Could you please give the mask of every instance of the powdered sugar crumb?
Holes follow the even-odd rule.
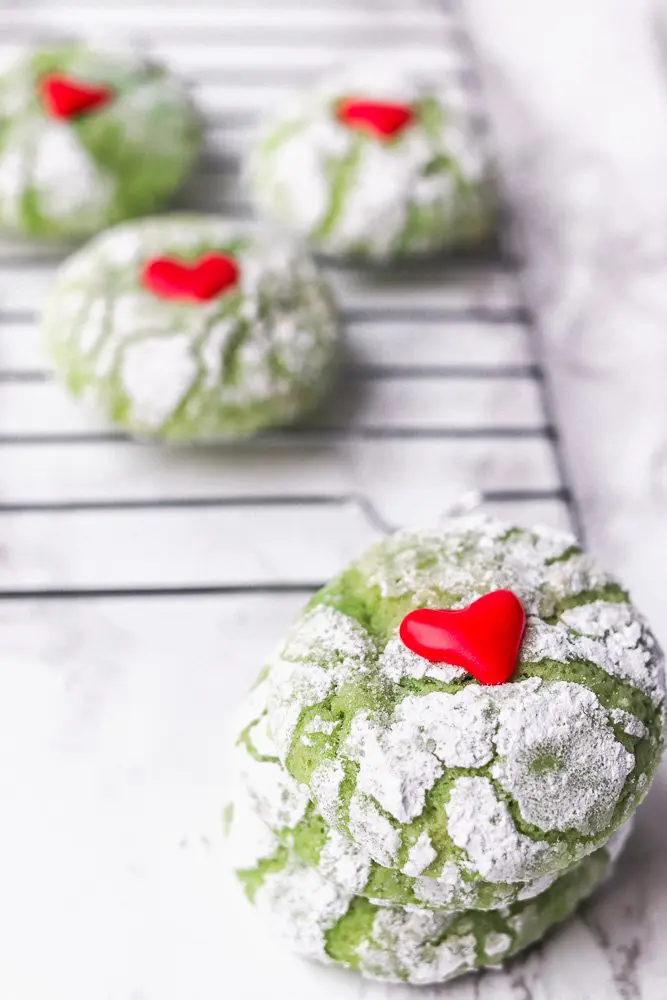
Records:
[[[369,855],[363,851],[341,834],[333,830],[329,834],[328,838],[321,851],[318,864],[319,869],[324,877],[332,881],[346,891],[357,894],[362,892],[368,881],[372,864]]]
[[[581,656],[591,660],[611,675],[628,682],[649,694],[655,705],[663,705],[665,698],[665,683],[664,658],[660,647],[641,616],[627,603],[597,601],[564,611],[561,620],[572,629],[581,634],[575,641],[575,649]]]
[[[383,808],[401,822],[408,822],[423,811],[426,792],[443,772],[442,764],[414,737],[415,728],[410,718],[398,718],[386,729],[371,718],[368,713],[360,712],[354,718],[343,751],[349,758],[359,763],[357,786],[359,792],[373,796]]]
[[[492,932],[485,937],[484,942],[484,953],[489,957],[498,957],[505,954],[510,948],[512,944],[512,939],[509,935],[497,932]]]
[[[641,739],[648,739],[650,735],[649,731],[645,724],[634,715],[621,709],[613,709],[608,712],[609,717],[612,722],[621,726],[626,734]]]
[[[448,818],[448,829],[454,843],[466,852],[470,860],[470,867],[492,882],[512,882],[539,876],[562,867],[565,857],[564,848],[544,842],[535,841],[521,833],[516,829],[506,804],[498,799],[492,784],[487,777],[459,777],[455,782],[445,808]]]
[[[128,345],[122,358],[120,373],[124,391],[131,401],[132,419],[140,427],[156,430],[174,413],[192,387],[198,373],[197,362],[192,355],[190,339],[182,334],[169,337],[146,338]]]
[[[437,853],[433,847],[430,837],[426,831],[423,831],[410,849],[408,855],[407,860],[402,869],[403,873],[410,876],[420,876],[425,869],[436,859]]]
[[[476,966],[476,939],[473,934],[461,935],[449,935],[445,933],[452,919],[432,911],[405,910],[401,911],[396,908],[379,909],[374,919],[369,941],[363,941],[358,951],[364,965],[371,973],[390,980],[406,978],[411,984],[422,985],[434,982],[442,982]],[[441,939],[439,944],[424,948],[429,939]]]
[[[352,838],[382,864],[387,867],[393,867],[395,864],[401,841],[400,831],[396,830],[368,796],[355,792],[351,798],[349,812],[349,831]]]
[[[408,649],[398,636],[389,640],[378,660],[377,667],[378,673],[395,683],[400,682],[403,678],[410,677],[418,679],[429,677],[445,682],[453,681],[467,676],[467,672],[462,668],[444,663],[434,663]]]
[[[345,773],[342,763],[338,760],[326,758],[317,767],[311,776],[310,787],[314,799],[323,818],[333,827],[339,826],[340,818],[340,803],[339,792]]]

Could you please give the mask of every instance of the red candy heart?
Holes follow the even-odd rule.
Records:
[[[190,263],[167,257],[150,259],[142,270],[142,283],[154,294],[167,299],[191,299],[197,301],[207,301],[236,285],[240,275],[240,269],[234,258],[220,253],[207,253],[196,262]]]
[[[497,590],[483,596],[464,609],[456,610],[419,609],[409,613],[403,620],[400,627],[400,638],[410,650],[431,661],[444,662],[464,668],[485,686],[505,683],[515,670],[526,619],[523,607],[516,595],[508,590]]]
[[[398,134],[411,124],[415,116],[413,108],[409,105],[404,104],[351,98],[345,98],[338,103],[337,116],[339,121],[351,128],[366,132],[377,138],[383,139],[390,138]]]
[[[89,112],[106,104],[113,98],[113,91],[109,86],[81,82],[62,74],[53,73],[42,77],[39,83],[39,88],[42,101],[48,113],[53,117],[68,119]]]

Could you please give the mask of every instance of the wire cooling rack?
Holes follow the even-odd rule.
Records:
[[[4,243],[0,248],[0,638],[5,664],[0,682],[0,729],[11,735],[13,751],[7,838],[15,825],[16,851],[0,850],[0,883],[13,908],[12,929],[0,939],[0,993],[14,997],[62,997],[160,1000],[217,996],[219,955],[237,988],[230,996],[255,999],[276,988],[273,969],[254,962],[238,932],[239,908],[202,907],[211,872],[200,861],[217,841],[230,712],[303,599],[369,543],[393,526],[432,521],[469,490],[480,491],[486,507],[516,521],[579,528],[539,359],[538,340],[522,301],[516,267],[499,251],[390,275],[326,268],[342,307],[349,349],[340,385],[327,410],[311,424],[232,447],[189,450],[133,442],[86,417],[53,380],[38,345],[38,308],[62,251]],[[208,149],[179,206],[249,216],[239,177],[239,159],[262,109],[324,69],[350,59],[403,58],[461,85],[479,121],[484,117],[456,13],[429,2],[253,0],[203,4],[17,3],[0,9],[0,52],[64,32],[136,44],[185,75],[208,122]],[[296,965],[288,972],[292,1000],[307,996],[311,973]],[[26,881],[40,884],[40,906],[21,917]],[[27,828],[49,829],[29,856],[22,849]],[[340,980],[317,979],[319,993],[330,987],[340,997]],[[15,798],[22,781],[33,791],[25,801]]]
[[[53,380],[40,352],[37,324],[40,299],[53,277],[54,253],[4,244],[0,250],[0,506],[11,556],[0,575],[3,595],[205,592],[317,587],[339,563],[385,527],[433,519],[468,489],[480,490],[488,506],[523,522],[576,523],[532,329],[522,303],[515,270],[499,252],[444,266],[378,276],[328,268],[342,306],[350,350],[338,392],[317,423],[242,446],[192,454],[134,443],[85,417]],[[303,11],[266,0],[262,5],[95,7],[89,4],[17,7],[0,13],[4,45],[61,31],[121,35],[171,64],[191,81],[194,95],[207,116],[209,144],[200,170],[183,195],[182,206],[246,217],[250,210],[239,184],[239,158],[261,110],[321,69],[351,57],[362,59],[395,51],[445,76],[458,78],[476,100],[455,16],[428,5],[312,5]],[[238,538],[252,537],[252,547],[238,548]]]

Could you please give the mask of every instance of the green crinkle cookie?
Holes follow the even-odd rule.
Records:
[[[59,271],[45,310],[42,329],[57,372],[74,395],[92,400],[112,422],[134,434],[188,441],[241,437],[271,426],[287,424],[315,406],[330,387],[338,351],[338,321],[330,293],[310,258],[297,247],[260,230],[211,216],[174,215],[123,224],[98,236],[64,263]],[[163,258],[191,268],[213,255],[221,255],[239,270],[233,284],[203,302],[186,296],[166,297],[146,284],[145,273],[149,262]]]
[[[270,667],[266,723],[282,765],[307,791],[323,820],[366,851],[380,866],[413,876],[508,885],[562,872],[599,847],[631,815],[647,791],[663,749],[665,692],[662,651],[619,585],[578,549],[573,537],[545,529],[528,531],[477,515],[452,519],[433,530],[403,531],[374,546],[317,595],[300,617]],[[461,668],[425,660],[405,647],[396,632],[405,614],[416,607],[458,608],[495,589],[511,589],[521,600],[529,617],[516,671],[507,684],[484,687]]]
[[[426,838],[414,850],[402,870],[398,871],[381,866],[363,848],[343,837],[329,826],[310,801],[307,787],[300,784],[287,772],[278,759],[277,750],[268,728],[266,706],[269,683],[266,675],[254,688],[242,709],[242,727],[237,739],[235,758],[236,778],[257,816],[266,824],[282,846],[288,848],[298,860],[317,865],[324,876],[335,881],[341,869],[341,860],[345,858],[346,870],[355,872],[354,886],[359,895],[379,904],[390,903],[454,912],[465,909],[496,909],[516,901],[529,899],[546,890],[557,878],[556,874],[541,877],[527,883],[498,884],[479,879],[469,880],[454,865],[448,865],[436,879],[420,874],[424,863],[419,850],[424,847],[428,861]],[[311,722],[306,738],[316,738],[319,733],[331,731],[332,725],[319,718]]]
[[[629,832],[629,824],[617,832],[605,848],[598,849],[535,898],[491,911],[468,910],[457,913],[373,902],[356,892],[362,879],[348,841],[339,835],[319,860],[305,861],[279,840],[259,818],[243,790],[234,803],[231,836],[232,865],[249,899],[285,945],[304,957],[351,968],[372,979],[417,984],[439,983],[479,968],[496,966],[540,939],[554,926],[572,914],[580,903],[596,889],[608,873]]]
[[[341,72],[305,90],[265,123],[249,156],[247,174],[258,209],[277,225],[308,240],[315,249],[327,255],[361,257],[379,261],[426,254],[475,244],[488,237],[494,228],[496,215],[490,190],[488,162],[464,108],[430,83],[400,69],[371,64]],[[403,105],[412,117],[397,132],[382,135],[358,119],[352,124],[341,119],[342,110],[352,101]]]
[[[167,200],[182,183],[200,152],[203,131],[184,86],[161,67],[130,52],[91,49],[79,43],[67,42],[23,53],[0,77],[0,228],[21,236],[72,238],[86,236],[121,220],[150,212]],[[57,117],[43,95],[44,82],[55,75],[77,85],[101,85],[110,89],[110,98],[104,103],[68,117]]]

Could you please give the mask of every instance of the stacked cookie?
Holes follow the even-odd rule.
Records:
[[[375,546],[313,598],[246,700],[236,744],[236,794],[229,814],[235,871],[248,897],[292,949],[305,956],[345,966],[380,980],[434,983],[479,967],[498,964],[536,940],[575,909],[606,877],[624,841],[633,812],[646,794],[662,751],[665,727],[665,688],[662,655],[654,638],[620,586],[581,551],[570,536],[542,529],[531,532],[481,516],[455,517],[434,530],[401,532]]]

